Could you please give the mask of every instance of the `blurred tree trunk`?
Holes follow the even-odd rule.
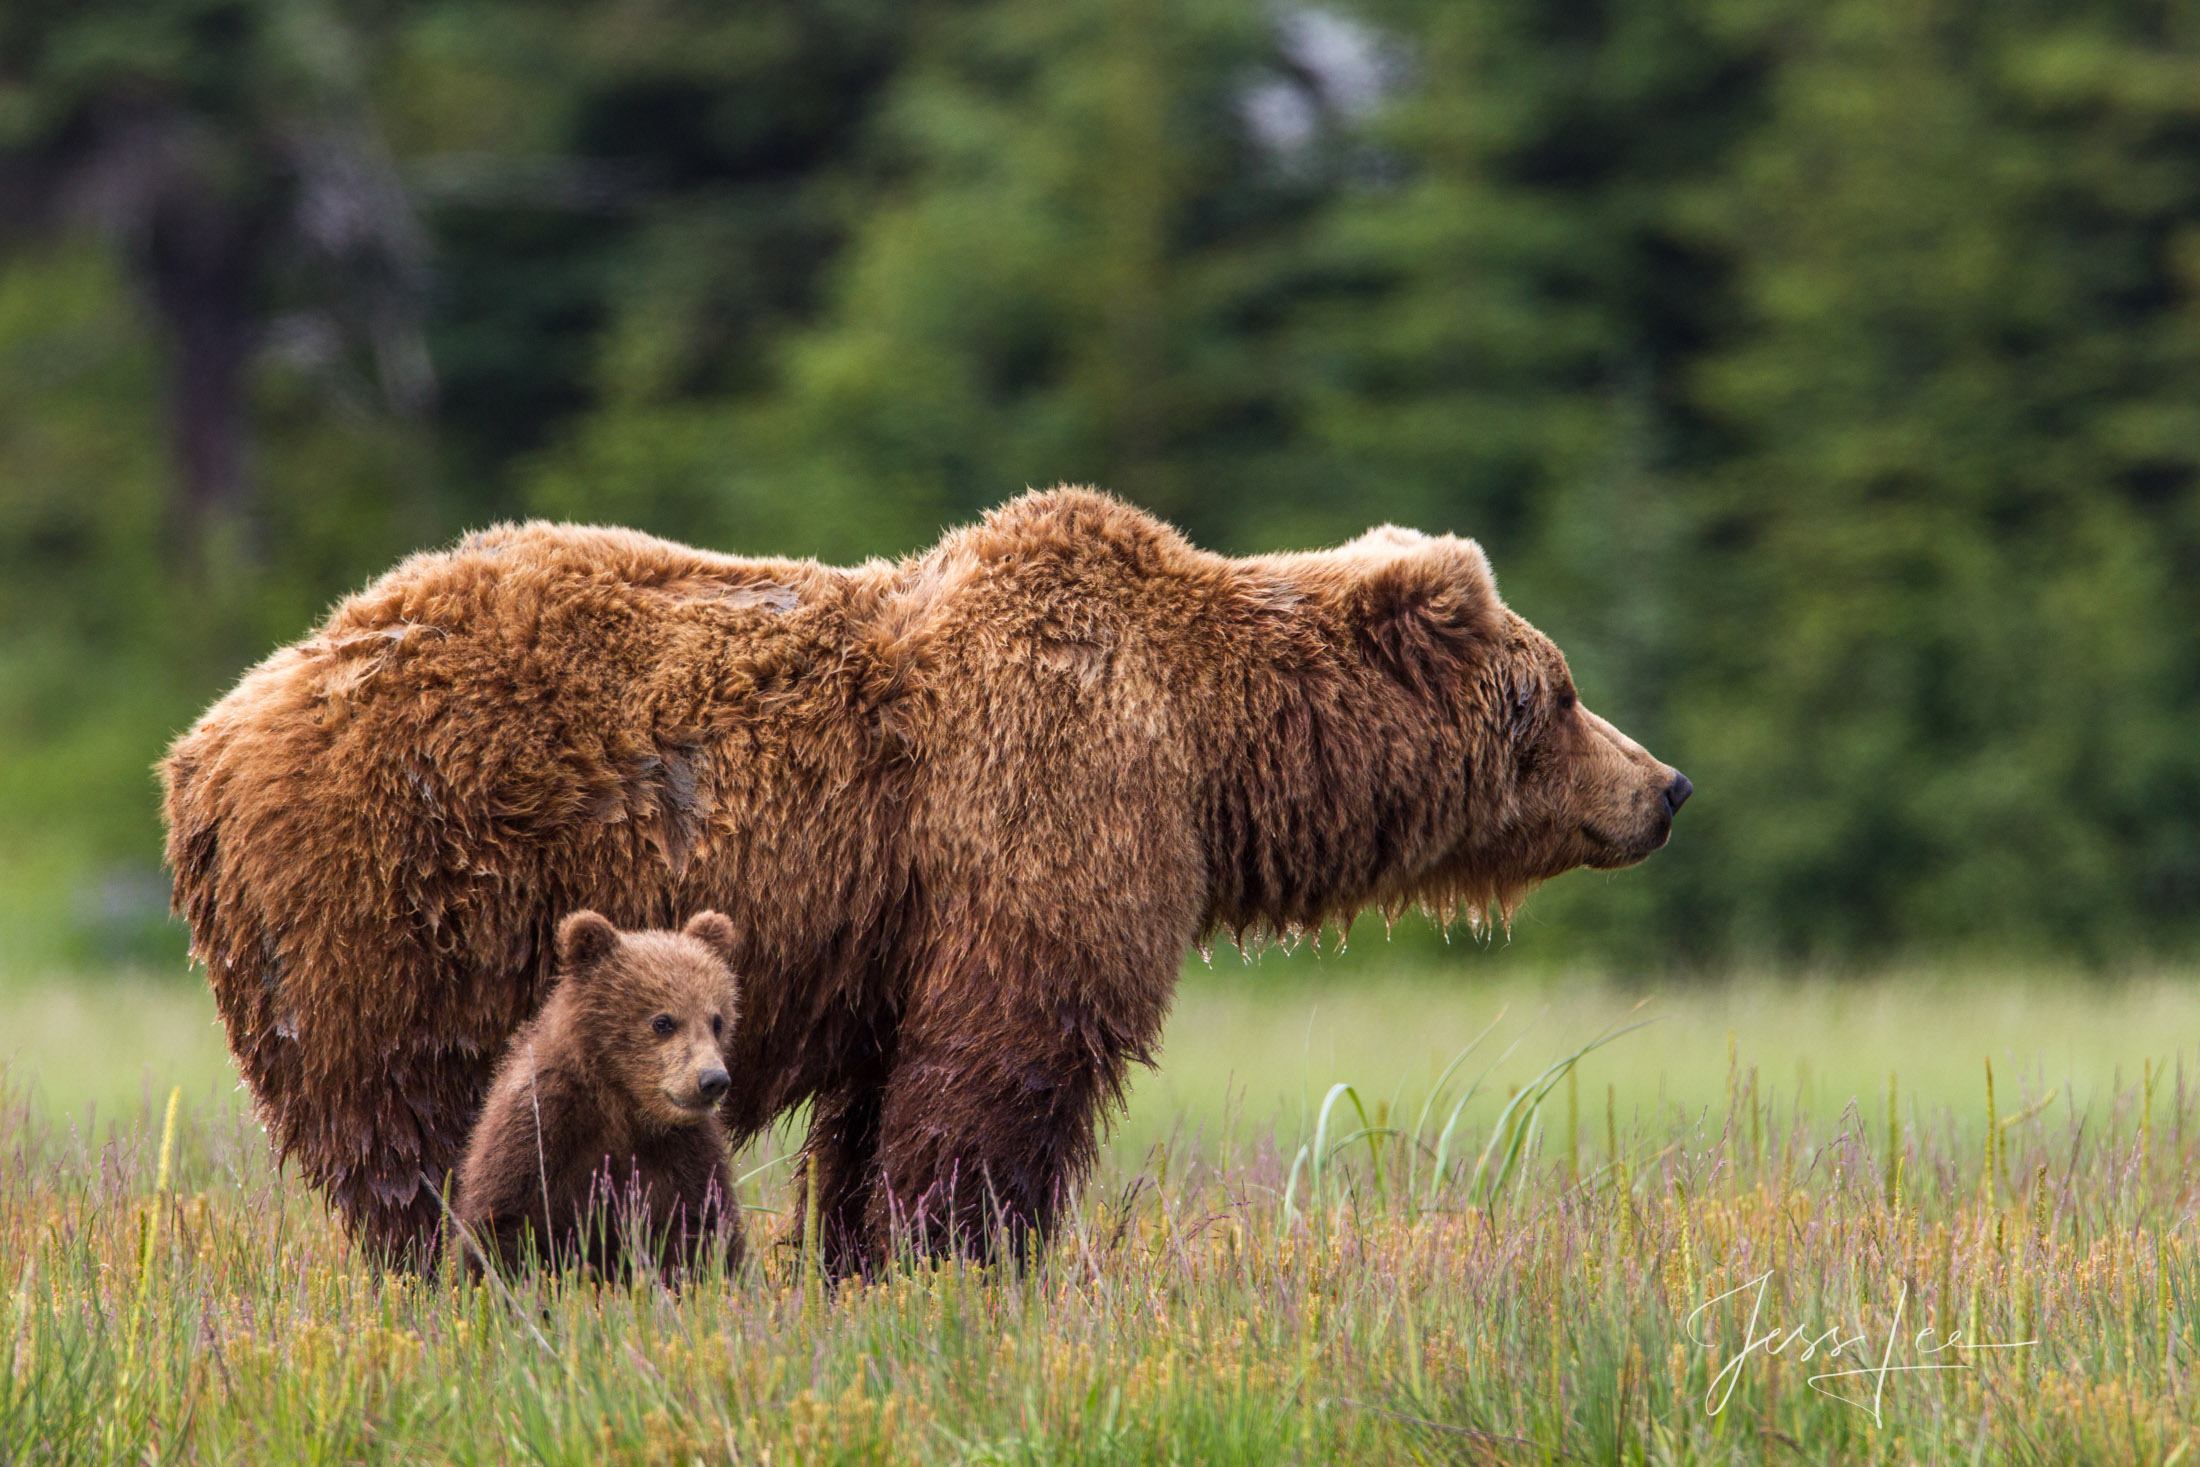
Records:
[[[208,567],[212,537],[232,526],[248,554],[252,548],[249,484],[246,464],[248,371],[259,334],[252,289],[267,244],[268,226],[258,217],[188,203],[170,211],[149,232],[141,268],[170,340],[168,367],[172,441],[179,490],[178,523],[188,559],[202,571]]]
[[[0,8],[0,92],[13,108],[0,118],[0,248],[84,230],[105,237],[126,262],[167,344],[169,425],[181,559],[203,571],[227,555],[258,562],[264,553],[248,455],[252,366],[267,323],[282,319],[313,347],[311,365],[346,393],[371,358],[390,406],[405,414],[423,406],[431,389],[418,319],[425,285],[424,247],[365,90],[366,59],[341,8],[267,0],[79,0],[74,3]]]

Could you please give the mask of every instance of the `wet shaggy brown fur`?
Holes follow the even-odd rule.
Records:
[[[624,926],[662,925],[705,905],[733,916],[745,999],[722,1117],[736,1143],[804,1100],[815,1104],[805,1168],[842,1268],[880,1257],[899,1228],[924,1247],[989,1246],[988,1219],[1043,1228],[1094,1156],[1097,1120],[1157,1042],[1185,948],[1221,929],[1290,928],[1416,902],[1506,911],[1533,883],[1576,866],[1625,866],[1667,840],[1678,776],[1578,703],[1561,654],[1503,603],[1475,544],[1384,527],[1335,550],[1231,559],[1201,551],[1151,516],[1089,490],[1027,494],[911,559],[848,568],[714,555],[627,531],[535,523],[496,529],[405,562],[253,671],[176,744],[162,768],[176,900],[207,966],[230,1042],[274,1138],[366,1238],[400,1249],[434,1228],[434,1186],[457,1160],[497,1056],[548,980],[553,914],[589,906]]]
[[[461,1166],[455,1214],[478,1244],[509,1270],[530,1256],[546,1262],[581,1261],[605,1272],[621,1261],[628,1243],[647,1247],[657,1268],[669,1274],[691,1266],[716,1237],[726,1237],[732,1262],[742,1250],[725,1134],[713,1110],[730,1082],[723,1051],[737,1017],[736,979],[729,965],[737,946],[731,922],[716,912],[699,913],[679,932],[620,933],[598,913],[579,911],[557,929],[558,977],[541,1011],[514,1034],[496,1071]]]

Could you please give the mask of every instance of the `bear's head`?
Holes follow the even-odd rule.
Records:
[[[571,1037],[595,1081],[625,1097],[634,1118],[660,1128],[694,1124],[706,1118],[731,1087],[724,1054],[736,1017],[738,984],[733,968],[737,937],[729,919],[713,911],[698,913],[679,931],[621,931],[603,916],[586,910],[571,913],[559,924],[556,943],[561,977],[554,999],[566,1008]]]
[[[1608,870],[1635,864],[1668,842],[1675,813],[1692,792],[1691,781],[1582,704],[1564,656],[1549,639],[1503,604],[1480,546],[1452,536],[1431,537],[1388,528],[1363,537],[1377,650],[1408,683],[1426,678],[1452,700],[1467,757],[1465,821],[1433,876],[1436,887],[1484,910],[1508,910],[1533,884],[1579,866]]]
[[[1370,896],[1388,906],[1465,907],[1470,919],[1505,918],[1534,884],[1579,866],[1610,870],[1638,862],[1665,844],[1692,783],[1581,703],[1565,659],[1548,638],[1504,605],[1483,551],[1472,541],[1385,526],[1333,551],[1259,559],[1277,578],[1324,609],[1323,621],[1371,663],[1381,702],[1365,767],[1385,816],[1382,840],[1392,863]]]

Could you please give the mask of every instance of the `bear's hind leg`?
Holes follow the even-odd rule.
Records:
[[[417,1272],[433,1265],[446,1230],[446,1193],[454,1190],[485,1079],[463,1054],[424,1048],[390,1057],[377,1073],[359,1076],[339,1091],[342,1103],[326,1103],[320,1133],[296,1148],[311,1177],[325,1187],[352,1234],[381,1267]]]
[[[864,1225],[878,1177],[877,1154],[883,1095],[883,1076],[863,1075],[817,1097],[799,1171],[794,1222],[788,1234],[802,1250],[811,1246],[807,1234],[811,1188],[816,1186],[824,1272],[834,1279],[853,1276],[865,1269]]]

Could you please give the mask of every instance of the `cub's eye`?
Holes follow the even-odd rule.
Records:
[[[668,1037],[675,1033],[678,1026],[674,1019],[666,1014],[659,1014],[652,1021],[652,1028],[655,1034],[661,1037]]]
[[[1569,688],[1561,693],[1557,701],[1558,710],[1562,713],[1570,713],[1577,706],[1578,700],[1576,690]]]
[[[714,1013],[711,1018],[711,1027],[714,1038],[722,1037],[723,1027],[723,1017]]]

